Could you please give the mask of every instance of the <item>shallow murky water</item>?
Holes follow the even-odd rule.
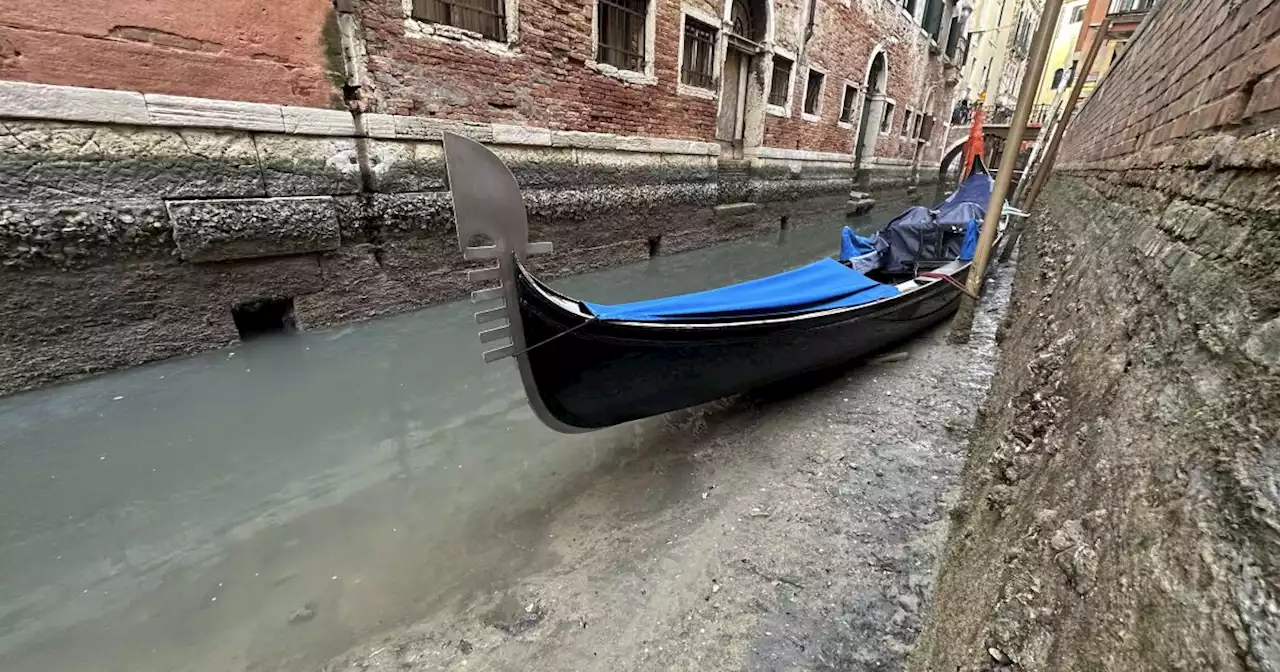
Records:
[[[260,339],[189,358],[146,366],[0,401],[0,670],[264,670],[309,668],[371,636],[425,616],[456,594],[478,590],[529,562],[545,537],[546,515],[596,473],[642,451],[660,423],[648,422],[577,436],[554,435],[532,417],[510,362],[484,366],[469,303],[457,303],[340,328]],[[821,224],[565,280],[557,288],[596,301],[623,301],[701,289],[776,272],[836,252],[841,216]],[[902,210],[899,200],[853,222],[862,231],[874,230]]]

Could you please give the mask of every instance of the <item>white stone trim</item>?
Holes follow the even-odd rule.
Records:
[[[26,118],[89,122],[132,124],[151,124],[144,96],[138,92],[49,85],[12,81],[0,81],[0,118]]]
[[[875,59],[877,55],[882,55],[884,59],[885,90],[883,93],[887,94],[888,90],[889,74],[889,67],[888,52],[886,48],[889,45],[887,40],[876,44],[870,52],[864,74],[864,85],[870,90],[874,91],[874,85],[870,80],[870,75]]]
[[[655,62],[656,12],[657,4],[663,0],[646,0],[645,43],[645,58],[642,71],[625,70],[598,61],[599,38],[598,34],[599,20],[598,13],[600,0],[590,0],[592,9],[591,58],[586,64],[588,68],[606,76],[631,84],[647,86],[656,84]],[[681,44],[684,36],[680,34]]]
[[[794,161],[852,162],[854,158],[853,154],[794,149],[767,147],[762,146],[757,149],[756,157],[763,159],[768,159]]]
[[[801,118],[806,121],[813,122],[820,122],[822,116],[824,105],[824,94],[827,81],[827,71],[810,64],[806,68],[805,82],[806,86],[804,93],[801,98]],[[822,75],[822,79],[819,86],[816,110],[814,113],[809,113],[804,110],[804,101],[809,97],[809,81],[810,75],[814,72]]]
[[[608,77],[630,84],[642,86],[650,86],[658,83],[655,75],[633,71],[620,69],[609,64],[601,63],[592,60],[585,63],[588,68]],[[646,71],[652,71],[653,67],[651,59],[646,59]]]
[[[284,124],[284,132],[288,134],[304,135],[341,136],[353,136],[357,134],[356,126],[352,114],[343,110],[337,110],[288,106],[281,107]]]
[[[215,128],[224,130],[269,132],[290,135],[350,137],[360,135],[355,117],[347,111],[219,100],[124,91],[0,81],[0,119],[101,123],[170,128]],[[358,121],[364,136],[378,139],[433,140],[446,130],[473,136],[494,144],[605,149],[656,153],[713,156],[720,154],[720,143],[689,140],[568,131],[505,124],[452,121],[400,115],[363,114]]]
[[[710,100],[717,100],[723,62],[721,54],[724,32],[717,18],[692,7],[682,7],[679,29],[678,49],[676,67],[677,94]],[[712,59],[712,90],[685,84],[681,81],[684,59],[684,49],[685,21],[689,17],[715,30]]]
[[[716,91],[685,84],[681,82],[677,84],[677,94],[701,99],[714,101],[719,97]]]
[[[160,94],[144,94],[148,114],[154,124],[190,127],[222,128],[232,124],[243,130],[284,133],[284,124],[282,106],[278,105],[185,97]]]
[[[506,41],[493,40],[478,33],[447,24],[443,24],[415,19],[412,15],[413,0],[401,0],[405,36],[412,39],[427,39],[483,51],[497,56],[508,57],[519,54],[519,50],[513,47],[518,43],[519,19],[518,0],[504,0]]]
[[[863,162],[872,165],[901,166],[909,167],[913,162],[909,159],[905,159],[885,157],[866,157]]]

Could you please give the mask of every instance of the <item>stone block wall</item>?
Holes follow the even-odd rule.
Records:
[[[1280,291],[1280,101],[1276,100],[1280,3],[1270,1],[1169,0],[1154,12],[1068,129],[1061,161],[1033,209],[1033,232],[1022,244],[1011,318],[1002,332],[1002,366],[975,432],[930,621],[913,662],[919,670],[1280,670]]]

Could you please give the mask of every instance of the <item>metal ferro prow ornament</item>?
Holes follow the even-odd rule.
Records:
[[[551,242],[529,243],[527,215],[516,180],[507,167],[495,154],[478,142],[456,134],[445,132],[443,140],[447,174],[455,216],[458,244],[466,260],[497,260],[497,266],[467,271],[471,283],[498,284],[473,291],[471,297],[473,304],[500,299],[503,305],[474,313],[477,324],[488,325],[505,319],[506,325],[492,326],[479,332],[480,342],[487,343],[509,339],[508,343],[482,353],[486,363],[514,356],[530,404],[540,419],[549,426],[563,432],[584,431],[561,423],[544,407],[525,353],[528,347],[522,327],[516,281],[518,264],[530,256],[551,253]]]

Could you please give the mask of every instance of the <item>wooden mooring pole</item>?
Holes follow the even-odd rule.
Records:
[[[1080,65],[1078,73],[1074,73],[1075,79],[1060,120],[1057,124],[1039,167],[1036,171],[1023,201],[1018,204],[1021,209],[1029,211],[1048,178],[1066,127],[1074,112],[1086,80],[1102,44],[1106,39],[1110,29],[1111,19],[1104,19],[1083,61]]]
[[[1022,199],[1017,204],[1020,209],[1029,212],[1048,178],[1067,125],[1071,119],[1082,93],[1083,86],[1110,28],[1110,19],[1104,19],[1083,61],[1079,66],[1079,72],[1073,73],[1073,84],[1065,104],[1062,115],[1054,126],[1052,136],[1039,165],[1031,175],[1031,181]],[[1001,251],[999,260],[1002,264],[1010,259],[1015,246],[1028,224],[1026,219],[1020,218],[1014,225]]]
[[[967,280],[968,295],[961,295],[961,304],[953,321],[950,339],[952,343],[968,343],[976,301],[971,296],[980,296],[986,269],[990,258],[1004,203],[1008,195],[1020,147],[1033,106],[1054,32],[1058,21],[1062,0],[1046,0],[1031,46],[1030,60],[1020,85],[1018,100],[1003,150],[992,194],[988,203],[977,247]]]

